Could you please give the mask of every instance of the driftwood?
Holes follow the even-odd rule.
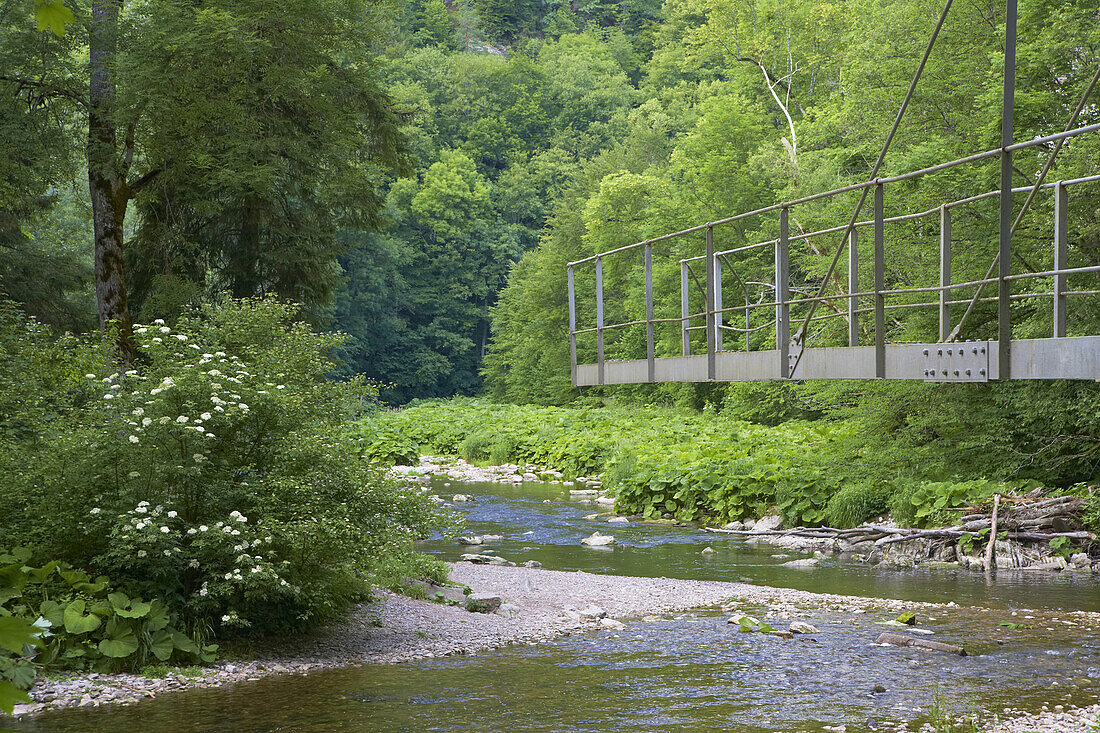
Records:
[[[956,654],[960,656],[967,656],[966,650],[959,646],[893,633],[882,633],[875,641],[880,644],[889,644],[901,647],[914,647]]]
[[[1020,541],[1045,542],[1062,537],[1075,542],[1088,542],[1096,540],[1095,534],[1080,529],[1079,514],[1086,500],[1071,496],[1039,498],[1032,492],[1024,497],[1005,497],[998,495],[994,498],[994,514],[973,513],[960,517],[958,525],[932,529],[888,527],[870,524],[848,529],[825,527],[800,527],[784,530],[733,530],[707,527],[706,531],[746,537],[798,537],[822,540],[846,540],[852,542],[871,542],[878,546],[923,539],[957,540],[962,537],[988,531],[990,536],[988,550],[998,533],[1004,533],[1007,538]]]
[[[988,572],[992,567],[998,522],[998,513],[1000,494],[995,494],[991,518],[991,529],[984,556],[984,569]]]

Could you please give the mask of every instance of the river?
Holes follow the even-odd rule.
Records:
[[[133,706],[55,712],[16,724],[16,731],[413,731],[653,731],[657,730],[818,731],[845,725],[848,732],[882,729],[894,720],[927,720],[933,705],[960,713],[979,707],[987,711],[1035,710],[1044,704],[1092,704],[1100,695],[1100,642],[1080,632],[1065,610],[1100,610],[1100,586],[1091,575],[1000,572],[993,580],[969,571],[883,570],[827,559],[811,570],[782,567],[783,551],[693,529],[641,523],[613,524],[584,519],[601,507],[570,500],[559,485],[456,484],[446,488],[439,478],[432,483],[441,496],[464,492],[475,499],[455,506],[466,516],[466,534],[501,535],[503,539],[472,549],[438,539],[426,542],[425,548],[451,561],[466,551],[490,552],[518,563],[536,559],[549,569],[696,579],[740,580],[813,591],[960,604],[921,622],[940,639],[965,643],[972,655],[962,657],[872,645],[882,614],[856,616],[820,611],[811,619],[822,633],[789,641],[739,631],[715,608],[630,622],[623,630],[580,634],[537,645],[519,645],[470,656],[447,657],[397,665],[373,665],[261,680],[220,689],[185,691]],[[611,551],[582,547],[578,541],[596,530],[615,535],[619,543]],[[1003,627],[1005,620],[1031,628]],[[1036,615],[1017,609],[1047,609]]]

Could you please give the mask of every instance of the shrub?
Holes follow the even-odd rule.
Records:
[[[79,388],[95,397],[40,423],[38,442],[8,443],[0,469],[18,468],[8,488],[24,507],[17,522],[0,516],[3,530],[39,553],[110,575],[126,593],[165,600],[190,628],[208,628],[220,633],[267,632],[302,629],[343,612],[351,603],[365,597],[373,580],[415,557],[413,542],[442,522],[436,511],[420,493],[386,481],[379,469],[358,457],[360,445],[344,434],[347,420],[361,413],[376,391],[361,379],[336,383],[324,379],[331,365],[327,354],[340,340],[338,336],[316,334],[295,320],[296,307],[270,299],[231,301],[181,320],[175,330],[160,322],[135,328],[139,359],[132,370],[87,372]]]

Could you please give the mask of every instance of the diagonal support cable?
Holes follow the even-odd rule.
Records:
[[[892,127],[882,148],[869,177],[869,182],[873,182],[877,177],[886,155],[899,128],[936,41],[954,0],[947,0],[944,6],[918,67],[915,72]],[[823,279],[817,298],[824,297],[829,280],[832,276],[846,244],[865,203],[871,187],[867,186],[862,189],[861,195],[849,222],[845,229],[833,259]],[[814,300],[794,339],[802,343],[803,348],[798,351],[794,364],[789,367],[787,377],[794,373],[800,362],[805,351],[805,343],[804,338],[819,301]]]
[[[1055,146],[1039,174],[1010,230],[1010,237],[1015,233],[1035,196],[1042,186],[1048,173],[1067,138],[1061,138],[1055,142]],[[1072,130],[1079,116],[1100,79],[1100,64],[1096,71],[1069,120],[1064,131]],[[981,282],[959,322],[948,336],[947,341],[952,342],[956,340],[962,328],[982,294],[985,284]],[[998,264],[1000,255],[998,251],[988,269],[984,279],[990,279],[994,269]]]

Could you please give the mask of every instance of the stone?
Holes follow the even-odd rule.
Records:
[[[600,618],[599,624],[601,627],[613,630],[619,630],[625,628],[625,624],[614,619],[606,618]]]
[[[539,480],[537,474],[528,472],[521,475],[524,481],[535,481]]]
[[[514,566],[514,564],[501,557],[484,554],[462,554],[460,560],[477,564],[502,565]]]
[[[519,606],[509,603],[503,603],[496,612],[497,614],[506,618],[518,618],[521,614],[521,610]]]
[[[574,498],[583,497],[595,497],[600,493],[595,489],[571,489],[569,492],[570,496]]]
[[[543,568],[542,563],[536,560],[528,560],[523,563],[523,567],[528,568]]]
[[[469,502],[473,500],[470,496],[463,494],[454,494],[452,501],[458,503]]]
[[[723,529],[732,530],[741,530],[744,528],[744,524],[740,521],[735,520],[727,523],[723,527]]]
[[[767,531],[779,529],[782,523],[782,518],[777,515],[768,515],[756,521],[752,528],[756,531]]]
[[[601,505],[608,506],[614,506],[617,500],[613,497],[601,496],[596,499],[596,503]]]
[[[711,547],[707,546],[709,547],[704,548],[701,552],[702,555],[708,555],[715,554],[715,550]]]
[[[1079,552],[1071,555],[1069,559],[1070,564],[1075,568],[1090,568],[1090,557],[1085,553]]]
[[[626,517],[620,516],[615,516],[608,519],[607,522],[609,523],[624,524],[629,523],[630,520]]]
[[[488,593],[473,593],[466,597],[466,609],[471,612],[488,613],[492,613],[498,610],[503,604],[503,600],[499,595]]]
[[[817,566],[819,562],[819,558],[804,558],[802,559],[794,560],[782,563],[782,566],[796,568],[811,568]]]
[[[483,544],[484,540],[482,537],[476,536],[462,536],[457,538],[456,542],[461,545],[474,546]]]
[[[880,684],[875,684],[872,689],[872,694],[880,694],[886,692],[886,688]]]
[[[484,543],[497,542],[503,541],[504,537],[500,535],[487,534],[480,537]]]
[[[793,639],[794,635],[790,631],[780,630],[773,630],[766,633],[771,636],[779,638],[788,639]]]
[[[603,547],[613,545],[617,542],[614,537],[610,535],[603,535],[596,531],[592,535],[581,540],[582,544],[592,547]]]
[[[460,605],[464,603],[466,598],[463,588],[442,586],[429,580],[407,579],[409,585],[418,587],[422,589],[429,600],[440,602],[447,604]]]
[[[589,605],[579,610],[581,616],[586,618],[601,619],[607,616],[607,612],[601,607],[594,605]]]
[[[796,620],[791,622],[789,625],[789,629],[792,633],[805,634],[819,633],[819,629],[806,622]]]

